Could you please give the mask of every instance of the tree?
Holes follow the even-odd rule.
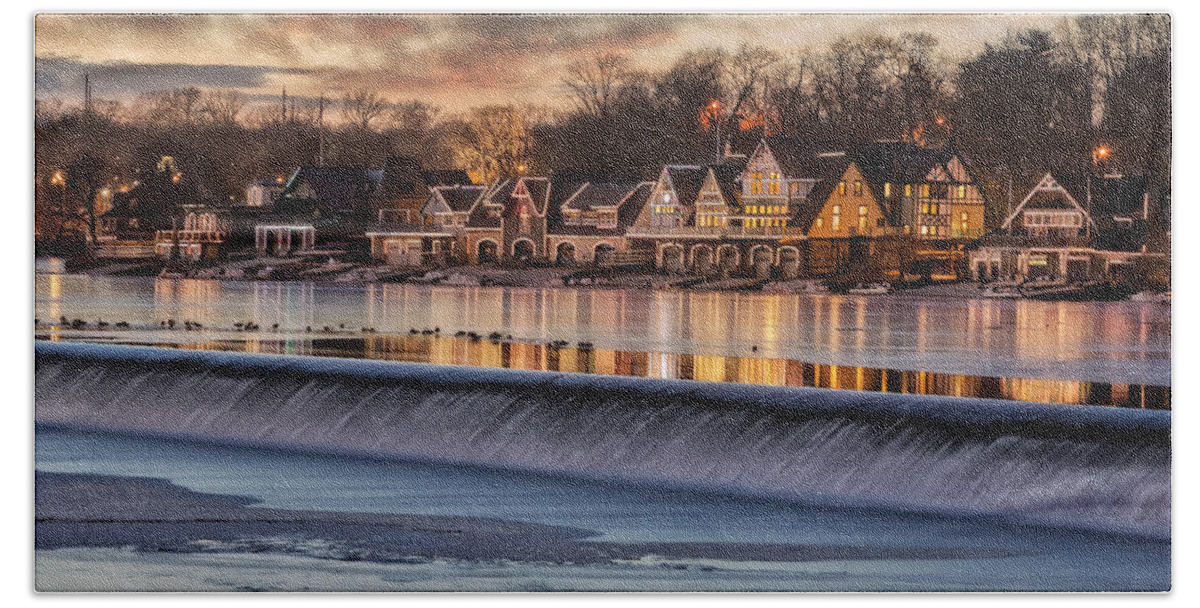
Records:
[[[610,53],[595,57],[589,60],[576,62],[568,68],[568,75],[564,80],[564,84],[571,92],[578,109],[585,114],[605,118],[612,113],[618,93],[631,74],[627,60],[622,56]]]
[[[530,127],[523,112],[511,105],[507,106],[488,106],[474,109],[465,120],[455,125],[452,144],[456,164],[467,171],[474,181],[484,183],[500,178],[517,176],[525,171],[530,148]]]
[[[342,110],[344,116],[349,124],[364,131],[370,131],[373,122],[384,114],[389,104],[386,99],[371,91],[360,90],[355,92],[346,94],[343,99]]]
[[[60,181],[70,193],[74,195],[74,206],[69,198],[59,212],[63,217],[82,222],[86,227],[89,244],[94,246],[97,241],[97,222],[96,199],[105,181],[102,175],[106,167],[103,161],[98,158],[85,154],[74,159],[63,172],[55,176],[55,181]]]

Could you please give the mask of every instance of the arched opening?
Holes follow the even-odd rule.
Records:
[[[684,250],[682,246],[675,244],[668,244],[662,248],[662,269],[672,273],[679,273],[685,271],[684,256]]]
[[[692,253],[691,257],[692,263],[692,269],[694,273],[704,276],[712,274],[714,266],[713,251],[711,247],[707,245],[697,245],[692,248]]]
[[[521,239],[514,242],[512,251],[513,259],[519,262],[526,261],[533,257],[535,253],[535,250],[533,242],[527,239]]]
[[[774,255],[771,249],[765,246],[755,246],[750,253],[750,258],[753,272],[756,278],[761,279],[766,279],[770,277],[771,266],[773,265]]]
[[[479,264],[483,264],[494,263],[498,261],[498,244],[490,240],[479,241],[477,255]]]
[[[555,264],[562,266],[569,266],[576,264],[576,248],[573,243],[567,242],[561,242],[556,249],[556,253]]]
[[[718,248],[717,257],[718,269],[723,273],[730,273],[736,270],[740,259],[740,253],[735,245],[723,245]]]
[[[593,252],[593,262],[597,265],[611,265],[616,251],[615,247],[608,243],[601,242],[595,246]]]
[[[780,269],[781,277],[785,280],[795,279],[799,277],[800,256],[797,248],[788,246],[780,248]]]

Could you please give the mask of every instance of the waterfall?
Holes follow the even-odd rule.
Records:
[[[40,342],[35,345],[36,422],[393,458],[413,458],[703,488],[784,498],[957,514],[997,515],[1018,520],[1169,537],[1171,508],[1171,413],[1081,406],[1057,406],[959,398],[741,385],[363,361]]]

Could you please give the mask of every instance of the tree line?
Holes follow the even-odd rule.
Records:
[[[877,139],[905,140],[934,147],[952,143],[969,159],[992,204],[991,224],[998,222],[1011,195],[1019,198],[1032,180],[1047,170],[1080,172],[1102,162],[1104,170],[1146,175],[1169,184],[1171,153],[1170,17],[1163,15],[1080,15],[1055,31],[1027,30],[1014,33],[958,63],[940,55],[938,37],[924,32],[842,38],[823,50],[798,49],[786,54],[747,44],[735,51],[705,49],[689,52],[657,71],[636,70],[626,56],[607,54],[576,62],[559,85],[572,105],[561,110],[494,104],[452,116],[419,100],[395,101],[366,89],[327,99],[281,95],[278,102],[253,105],[238,91],[190,88],[144,94],[128,105],[99,100],[86,109],[40,99],[35,106],[35,168],[39,221],[51,222],[46,210],[109,184],[127,183],[166,156],[173,157],[183,179],[192,180],[204,201],[240,200],[249,181],[288,175],[296,166],[319,163],[329,166],[380,166],[387,155],[414,156],[428,167],[462,167],[479,181],[564,167],[653,178],[664,163],[705,161],[720,153],[726,142],[747,153],[760,137],[783,137],[828,150]],[[92,183],[64,188],[52,176],[82,162]],[[1100,146],[1111,152],[1098,159],[1094,153]]]

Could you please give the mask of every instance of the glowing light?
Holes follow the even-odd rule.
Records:
[[[62,171],[57,171],[52,175],[51,183],[57,185],[62,185],[65,181]]]

